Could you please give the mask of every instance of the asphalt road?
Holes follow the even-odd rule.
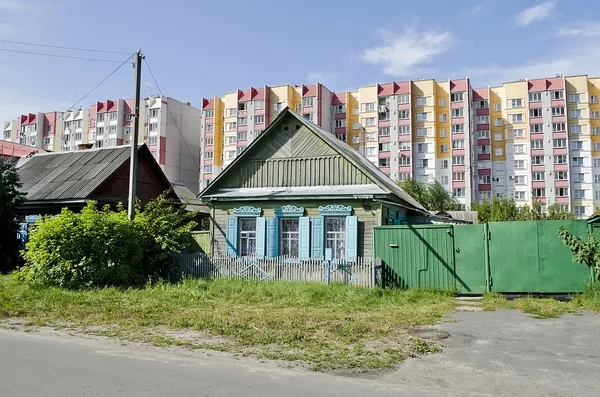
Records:
[[[0,397],[41,396],[151,396],[258,396],[342,396],[346,397],[391,396],[600,396],[600,315],[566,315],[559,319],[537,320],[517,311],[497,311],[495,312],[455,313],[450,321],[440,324],[453,335],[444,342],[444,353],[406,361],[395,370],[369,378],[345,377],[284,368],[276,363],[244,358],[238,359],[219,353],[190,352],[180,349],[159,349],[135,345],[123,346],[114,341],[85,339],[61,335],[0,330]]]

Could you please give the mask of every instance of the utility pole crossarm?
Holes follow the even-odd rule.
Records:
[[[132,119],[134,123],[133,134],[131,141],[130,170],[129,181],[128,212],[128,216],[129,220],[133,221],[135,214],[136,191],[138,156],[138,144],[140,115],[140,108],[141,68],[141,64],[143,57],[141,50],[138,50],[135,55],[135,59],[134,66],[135,70],[134,93],[134,113]]]

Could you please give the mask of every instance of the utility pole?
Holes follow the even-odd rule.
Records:
[[[143,57],[141,50],[138,50],[135,55],[135,60],[134,65],[135,71],[134,94],[134,106],[133,123],[134,121],[133,136],[131,142],[130,169],[129,182],[128,211],[129,220],[133,221],[135,214],[136,191],[138,156],[138,143],[140,114],[140,108],[141,68],[141,64]]]

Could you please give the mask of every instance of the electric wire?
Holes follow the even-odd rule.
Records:
[[[0,48],[0,51],[25,54],[42,56],[60,58],[70,59],[77,60],[82,60],[98,62],[115,63],[119,63],[122,61],[106,59],[92,58],[80,57],[63,55],[55,54],[42,53],[30,51],[25,51],[10,49]]]
[[[74,51],[94,52],[97,53],[107,53],[123,55],[127,55],[130,53],[124,52],[114,51],[93,49],[83,48],[71,47],[52,45],[33,43],[24,42],[8,40],[0,40],[0,43],[4,43],[22,45],[40,47],[69,50]]]

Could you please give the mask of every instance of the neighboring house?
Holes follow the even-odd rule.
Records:
[[[19,159],[27,156],[31,156],[37,153],[45,153],[46,151],[42,149],[30,146],[23,145],[15,143],[0,141],[0,159],[11,162],[16,163],[20,160]]]
[[[85,206],[87,201],[92,200],[100,206],[106,204],[115,205],[120,202],[126,205],[128,198],[128,192],[131,148],[127,145],[118,147],[69,152],[37,154],[29,158],[24,158],[17,164],[19,177],[22,184],[21,190],[26,194],[26,201],[19,210],[19,215],[58,214],[64,206],[77,211]],[[171,186],[165,175],[145,144],[139,146],[137,178],[137,196],[143,203],[155,198]],[[173,198],[178,199],[174,193]]]
[[[291,110],[287,107],[258,138],[200,194],[200,198],[211,206],[211,242],[213,255],[270,257],[287,256],[299,258],[324,258],[326,248],[331,248],[336,259],[355,261],[359,257],[372,258],[373,227],[378,225],[424,223],[445,220],[431,214],[368,160],[336,137]]]

